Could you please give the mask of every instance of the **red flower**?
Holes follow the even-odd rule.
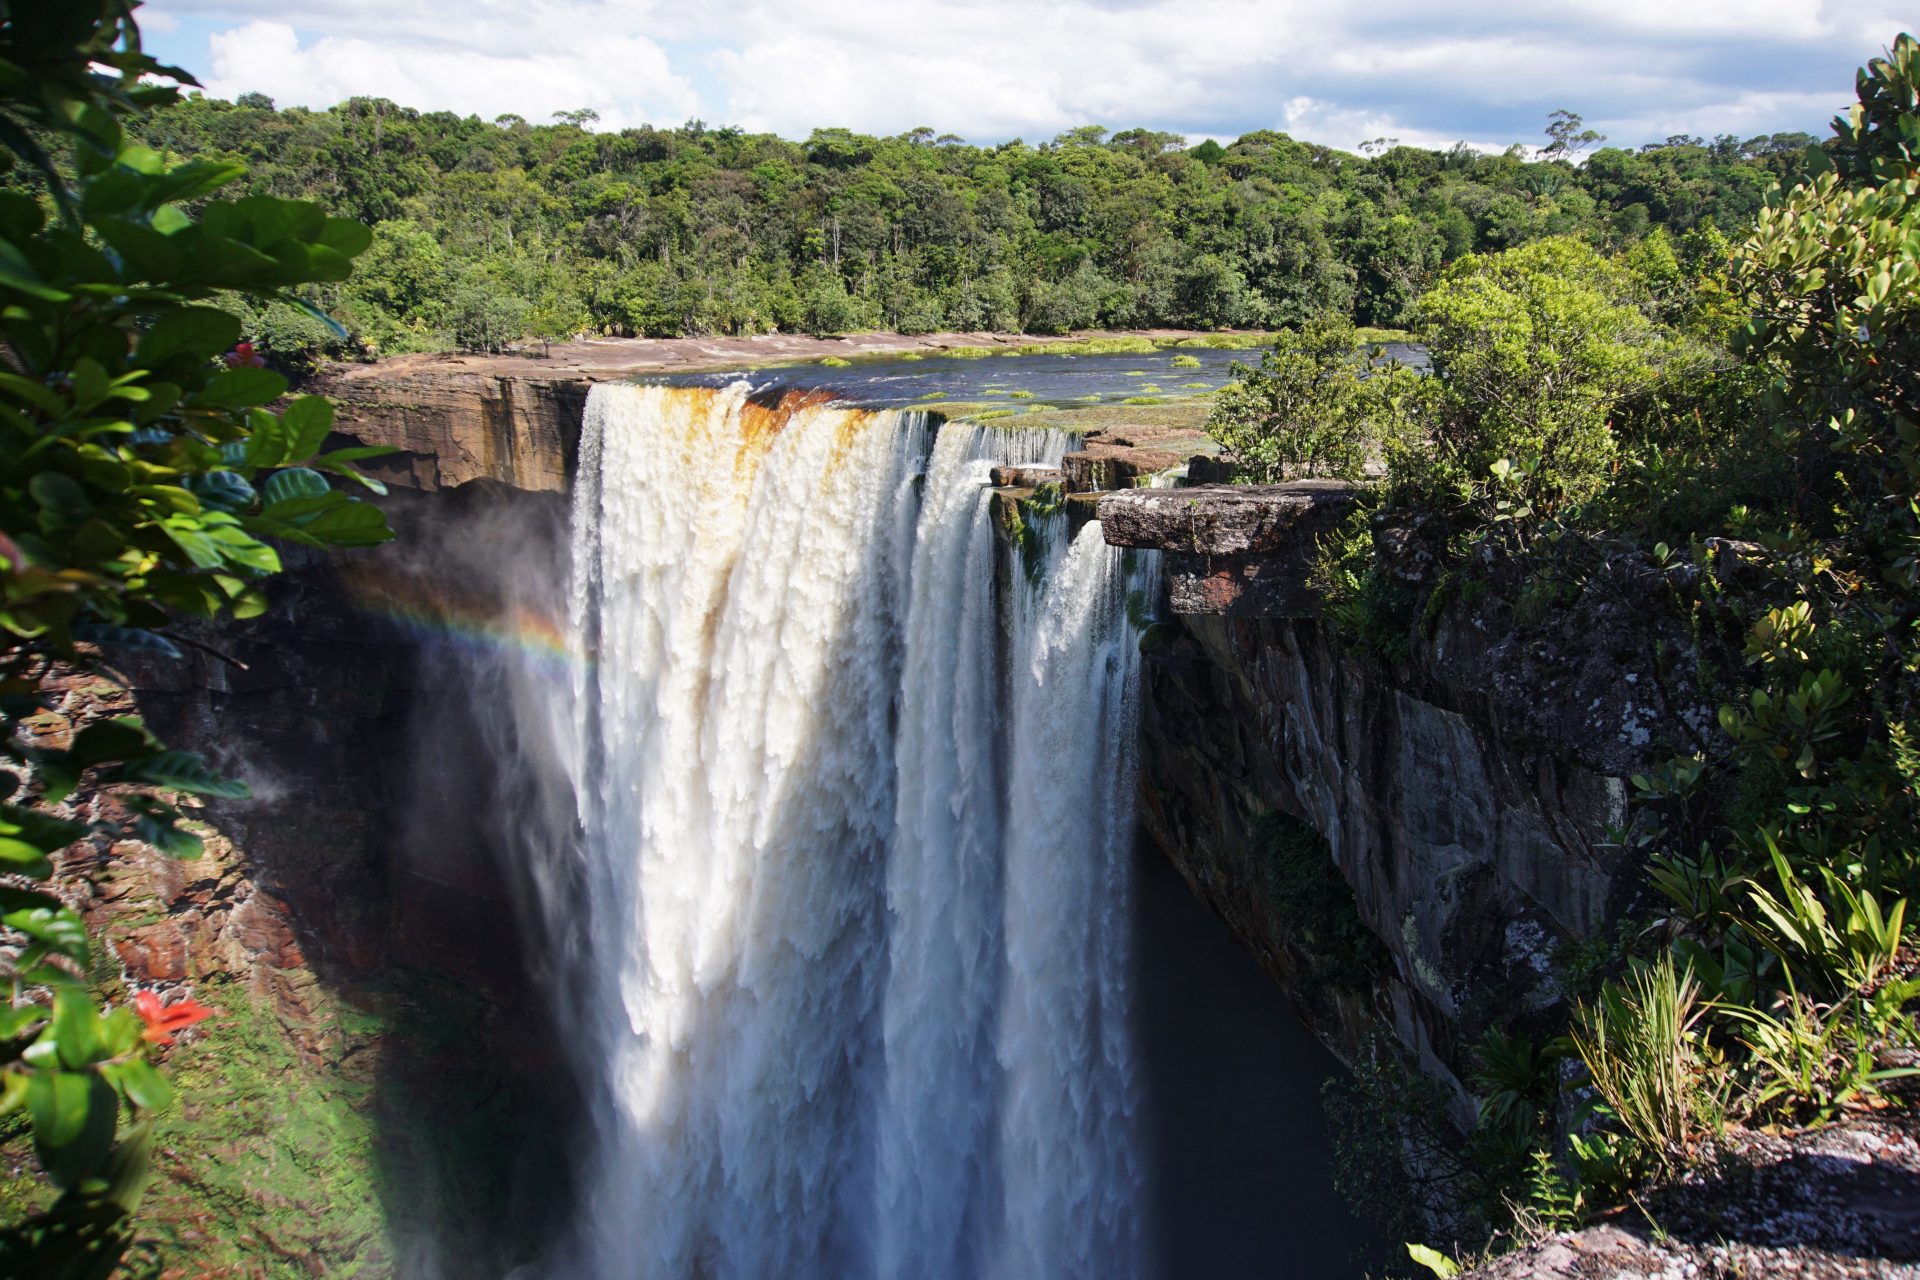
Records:
[[[146,1026],[143,1036],[147,1041],[168,1046],[174,1042],[173,1033],[191,1026],[213,1015],[214,1011],[189,998],[165,1006],[158,994],[148,991],[135,993],[134,1009]]]
[[[265,367],[266,362],[263,356],[258,353],[250,342],[242,341],[223,357],[229,368],[252,367],[258,368]]]

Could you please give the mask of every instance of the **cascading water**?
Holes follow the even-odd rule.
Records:
[[[1140,1269],[1141,1204],[1126,928],[1136,641],[1127,620],[1125,565],[1090,524],[1068,543],[1063,515],[1033,521],[1011,566],[996,551],[986,474],[993,462],[1052,462],[1070,443],[1062,433],[1002,431],[790,398],[769,407],[738,386],[714,391],[609,385],[592,391],[574,500],[571,631],[584,663],[571,688],[573,740],[563,745],[578,803],[580,872],[575,901],[555,918],[587,932],[565,994],[595,1093],[596,1143],[585,1172],[578,1231],[551,1273],[603,1277],[1125,1277]]]

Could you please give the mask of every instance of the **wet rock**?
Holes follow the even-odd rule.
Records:
[[[1030,490],[1046,484],[1061,484],[1064,476],[1058,467],[1018,466],[994,466],[990,472],[990,483],[996,487]]]

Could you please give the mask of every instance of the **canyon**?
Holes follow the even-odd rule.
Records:
[[[551,786],[500,717],[475,704],[471,653],[505,644],[541,659],[553,646],[541,585],[566,580],[567,497],[578,469],[590,376],[370,366],[319,379],[340,406],[339,443],[395,446],[367,469],[392,486],[393,546],[351,557],[293,557],[266,616],[173,663],[130,662],[127,694],[75,686],[38,731],[54,738],[133,702],[168,739],[193,748],[236,739],[256,800],[210,802],[207,855],[183,865],[131,841],[73,851],[64,870],[132,982],[194,985],[237,1034],[190,1047],[173,1068],[186,1084],[229,1076],[246,1124],[195,1102],[151,1203],[168,1241],[217,1262],[262,1248],[318,1273],[354,1265],[401,1274],[508,1274],[559,1238],[580,1171],[562,1148],[587,1092],[552,993],[570,941],[536,910],[538,866],[513,815],[551,802]],[[1314,544],[1344,519],[1354,499],[1346,485],[1134,487],[1177,464],[1201,480],[1218,470],[1204,436],[1141,411],[1139,426],[1105,419],[1052,468],[1015,460],[990,475],[999,591],[1019,580],[1030,527],[1061,503],[1073,531],[1094,517],[1116,551],[1158,553],[1165,606],[1139,640],[1138,820],[1143,834],[1337,1055],[1357,1063],[1390,1039],[1447,1088],[1456,1122],[1472,1122],[1471,1048],[1483,1030],[1552,1011],[1569,956],[1604,944],[1640,882],[1629,840],[1629,780],[1706,724],[1703,698],[1658,657],[1688,641],[1636,603],[1632,581],[1591,593],[1575,611],[1523,625],[1499,602],[1438,594],[1400,654],[1361,656],[1337,638],[1307,582]],[[1269,833],[1276,818],[1304,824],[1325,850],[1315,890],[1360,926],[1340,940],[1290,906]],[[1424,582],[1418,530],[1380,530],[1409,583]],[[363,1188],[361,1209],[325,1208],[343,1180]],[[401,1199],[379,1191],[399,1174],[422,1190]],[[269,1100],[292,1081],[301,1093],[290,1113]]]

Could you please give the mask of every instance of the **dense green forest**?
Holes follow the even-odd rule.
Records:
[[[347,284],[321,290],[313,299],[348,327],[349,345],[291,306],[250,315],[253,330],[281,355],[478,348],[592,332],[657,336],[869,329],[1058,332],[1091,327],[1282,327],[1331,310],[1368,326],[1398,327],[1434,275],[1459,257],[1572,233],[1614,248],[1657,232],[1746,225],[1775,181],[1799,173],[1811,135],[1671,139],[1654,147],[1581,151],[1599,139],[1559,112],[1540,159],[1518,144],[1503,155],[1369,143],[1358,156],[1261,130],[1226,146],[1143,130],[1076,129],[1039,145],[976,146],[920,128],[890,139],[820,128],[803,143],[695,123],[592,133],[586,111],[546,124],[417,112],[380,99],[356,99],[328,110],[278,109],[262,94],[231,103],[196,95],[138,122],[141,139],[173,157],[242,161],[256,193],[309,200],[374,227],[374,243]]]

